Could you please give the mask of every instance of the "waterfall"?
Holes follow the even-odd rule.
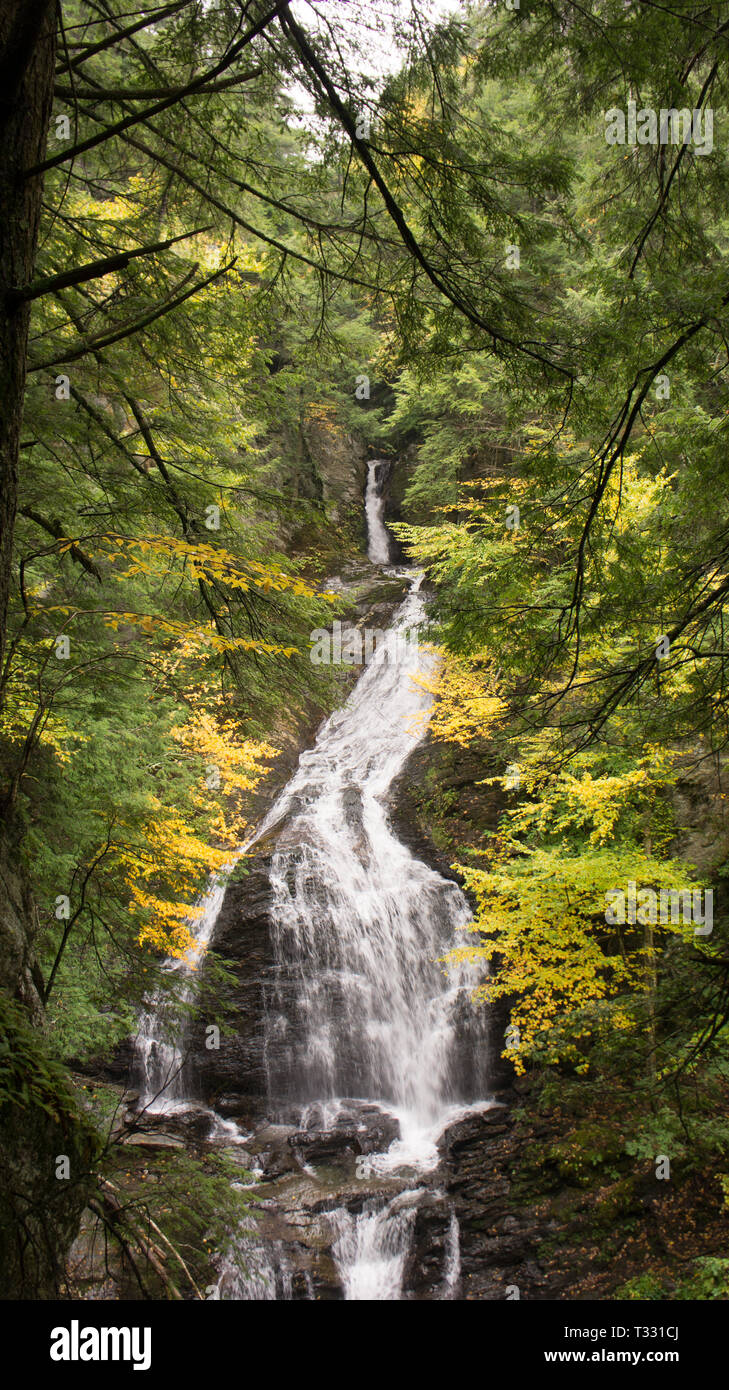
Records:
[[[176,976],[181,983],[173,1003],[166,1002],[160,989],[140,1017],[135,1043],[135,1059],[140,1091],[140,1105],[149,1113],[173,1112],[190,1106],[190,1082],[185,1065],[185,1030],[180,1020],[180,1007],[190,1003],[194,995],[197,968],[210,942],[225,893],[227,874],[217,874],[198,906],[198,912],[191,923],[192,947],[183,958],[168,958],[162,967],[166,974]]]
[[[385,460],[371,460],[368,465],[368,474],[365,497],[365,506],[368,540],[368,550],[369,558],[374,564],[387,565],[390,560],[390,537],[384,522],[384,498],[382,494],[382,476],[385,465]]]
[[[219,1277],[211,1301],[289,1301],[292,1297],[292,1279],[282,1241],[263,1242],[255,1222],[250,1216],[242,1222],[219,1266]]]
[[[422,574],[415,574],[388,636],[398,639],[378,646],[345,706],[328,719],[268,818],[285,824],[271,864],[272,928],[277,978],[266,1010],[267,1066],[271,1106],[284,1114],[297,1107],[301,1124],[333,1129],[339,1113],[351,1113],[353,1101],[378,1105],[396,1115],[401,1136],[384,1152],[367,1157],[369,1169],[382,1174],[434,1168],[438,1160],[437,1139],[449,1121],[476,1104],[487,1105],[485,1014],[470,1004],[475,979],[469,968],[445,969],[442,958],[472,914],[459,887],[417,859],[392,831],[387,810],[388,791],[426,731],[432,697],[425,682],[435,673],[436,657],[421,641],[426,612],[421,594]],[[342,1207],[330,1215],[335,1239],[332,1252],[347,1300],[399,1300],[416,1222],[418,1192],[407,1191],[392,1199],[368,1198],[357,1215]],[[376,462],[370,463],[366,499],[370,560],[387,565],[389,548]],[[452,1211],[445,1245],[442,1298],[453,1299],[460,1275],[459,1228]]]
[[[457,940],[456,931],[471,915],[460,888],[417,859],[392,831],[387,810],[387,792],[425,730],[432,696],[419,680],[432,675],[437,659],[417,638],[425,615],[418,574],[392,625],[398,641],[379,646],[346,705],[327,720],[313,748],[302,755],[297,771],[278,804],[275,818],[287,818],[272,861],[272,930],[278,977],[267,1008],[268,1070],[272,1106],[277,1109],[347,1098],[378,1103],[397,1114],[402,1137],[392,1156],[399,1162],[428,1162],[435,1154],[434,1139],[455,1108],[485,1096],[483,1014],[469,1003],[475,980],[466,968],[445,970],[441,957]]]
[[[459,1223],[454,1211],[451,1214],[445,1252],[444,1275],[444,1299],[455,1299],[461,1272],[460,1237]]]
[[[391,1137],[366,1154],[366,1170],[388,1183],[399,1179],[405,1191],[360,1197],[353,1212],[345,1204],[330,1212],[332,1254],[346,1299],[398,1300],[402,1294],[423,1186],[412,1187],[413,1179],[437,1168],[439,1138],[445,1127],[470,1109],[489,1106],[485,1013],[470,1002],[476,978],[470,966],[446,967],[443,958],[472,914],[458,885],[419,860],[396,836],[387,813],[390,790],[426,731],[432,696],[427,685],[437,669],[437,657],[423,640],[426,619],[420,572],[400,572],[411,584],[385,641],[375,645],[347,702],[325,721],[313,747],[302,754],[296,771],[241,854],[271,829],[277,832],[271,867],[271,934],[275,968],[265,1003],[265,1052],[270,1114],[290,1122],[292,1110],[301,1129],[328,1132],[344,1122],[366,1131],[366,1117],[386,1115]],[[144,1099],[153,1110],[175,1110],[190,1104],[190,1081],[184,1071],[184,1035],[156,998],[141,1020],[137,1047]],[[221,1264],[217,1298],[291,1298],[291,1280],[282,1241],[264,1242],[249,1221],[234,1235]],[[225,874],[212,883],[195,929],[194,959],[164,964],[179,975],[182,1000],[193,996],[196,964],[210,942],[225,890]],[[382,460],[369,464],[366,503],[370,560],[386,567],[391,552],[380,493]],[[460,1272],[458,1223],[452,1211],[444,1248],[441,1298],[454,1298]]]
[[[332,1252],[342,1283],[345,1301],[397,1301],[401,1298],[407,1262],[411,1252],[418,1207],[424,1195],[424,1189],[404,1190],[390,1201],[374,1198],[367,1199],[360,1213],[355,1216],[342,1207],[331,1214],[330,1219],[336,1237]],[[456,1214],[451,1210],[444,1246],[443,1278],[439,1301],[448,1301],[455,1297],[460,1277],[460,1234]]]
[[[401,1193],[394,1201],[382,1206],[374,1198],[367,1201],[361,1214],[356,1218],[343,1208],[332,1214],[331,1222],[338,1237],[332,1251],[342,1281],[346,1301],[397,1301],[401,1295],[405,1264],[410,1248],[419,1192]]]

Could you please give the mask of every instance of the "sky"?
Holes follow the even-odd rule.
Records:
[[[406,29],[414,14],[424,29],[452,14],[466,11],[466,0],[293,0],[291,9],[297,21],[310,32],[327,29],[335,36],[348,71],[385,79],[402,65],[407,50]],[[314,129],[318,122],[304,113],[313,112],[313,103],[309,95],[298,82],[288,88],[292,99],[300,114],[293,122]]]
[[[405,50],[403,42],[398,37],[398,27],[408,23],[414,13],[424,27],[460,10],[465,10],[465,0],[295,0],[291,7],[296,19],[309,30],[330,26],[336,31],[338,39],[344,49],[349,37],[358,39],[359,48],[366,48],[368,69],[384,75],[394,71],[401,65]],[[352,56],[353,63],[362,71],[362,61]]]

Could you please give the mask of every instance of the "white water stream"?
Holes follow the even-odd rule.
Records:
[[[425,731],[432,696],[419,680],[432,674],[436,658],[412,636],[425,617],[418,575],[393,624],[400,641],[376,652],[345,706],[329,718],[312,749],[305,752],[275,811],[287,821],[271,865],[272,922],[279,981],[267,1015],[270,1093],[277,1105],[352,1098],[378,1102],[399,1117],[401,1133],[397,1163],[427,1164],[434,1153],[434,1141],[452,1111],[485,1095],[478,1043],[481,1018],[469,1004],[474,980],[466,970],[446,971],[441,959],[471,914],[459,887],[417,859],[393,832],[388,818],[387,793]],[[465,1047],[464,1025],[469,1026],[471,1047]],[[464,1051],[470,1054],[464,1077]]]
[[[384,516],[385,501],[382,488],[383,460],[372,460],[368,465],[368,473],[365,496],[365,508],[367,528],[369,558],[374,565],[389,565],[391,551],[389,534],[385,525]]]
[[[283,822],[271,868],[273,946],[277,965],[276,982],[266,1010],[267,1060],[271,1111],[319,1114],[319,1128],[329,1128],[351,1101],[373,1103],[398,1118],[401,1138],[369,1161],[377,1173],[424,1172],[437,1164],[437,1139],[447,1125],[465,1111],[488,1103],[483,1012],[471,1006],[474,978],[467,969],[446,970],[441,959],[471,914],[460,888],[417,859],[393,832],[386,809],[389,790],[426,730],[432,696],[422,682],[433,674],[437,659],[421,642],[425,611],[420,591],[422,575],[411,574],[411,589],[392,623],[399,641],[378,646],[344,707],[327,719],[313,747],[302,754],[296,772],[255,836]],[[368,1198],[357,1216],[342,1208],[332,1213],[333,1251],[346,1299],[397,1300],[400,1296],[422,1187],[390,1198]],[[145,1066],[145,1088],[151,1098],[174,1076],[155,1106],[172,1107],[185,1103],[179,1046],[160,1040],[159,1018],[153,1006],[143,1020],[139,1050]],[[391,550],[378,488],[378,461],[369,464],[366,505],[370,559],[386,566]],[[225,889],[218,883],[206,899],[197,937],[201,955],[210,940]],[[458,1277],[458,1227],[453,1216],[448,1235],[442,1297],[451,1297]],[[258,1263],[253,1286],[273,1291],[272,1274]],[[222,1277],[244,1297],[230,1273],[230,1258]]]
[[[140,1084],[140,1104],[149,1114],[172,1113],[188,1108],[190,1103],[190,1087],[185,1072],[184,1030],[180,1028],[177,1003],[166,1007],[160,990],[140,1017],[135,1043],[136,1059]],[[165,972],[176,975],[180,982],[177,998],[180,1004],[189,1004],[194,995],[197,969],[210,942],[225,893],[226,879],[218,874],[199,905],[201,910],[192,927],[193,943],[191,950],[184,958],[168,958],[163,965]]]

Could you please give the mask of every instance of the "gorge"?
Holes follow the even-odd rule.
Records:
[[[284,1230],[275,1240],[261,1236],[254,1216],[233,1238],[222,1260],[217,1296],[225,1298],[292,1297],[296,1246],[304,1218],[335,1268],[340,1295],[348,1299],[397,1299],[407,1295],[408,1262],[417,1219],[439,1225],[443,1259],[432,1297],[454,1297],[459,1278],[459,1229],[454,1207],[438,1185],[439,1141],[448,1128],[469,1113],[490,1108],[488,1016],[470,1001],[478,976],[470,969],[447,969],[442,960],[471,913],[458,885],[421,862],[394,835],[388,817],[388,791],[424,734],[432,697],[419,681],[432,669],[436,658],[417,637],[427,620],[420,572],[398,571],[409,591],[393,616],[392,632],[414,637],[378,648],[343,707],[329,717],[243,853],[268,840],[268,972],[261,989],[262,1070],[265,1075],[264,1118],[249,1132],[215,1113],[210,1070],[185,1061],[185,1042],[170,1039],[164,1017],[152,1005],[141,1021],[136,1043],[141,1110],[168,1119],[198,1105],[223,1143],[233,1133],[241,1155],[265,1155],[250,1194],[252,1212],[263,1206],[270,1227],[272,1211]],[[376,460],[369,463],[365,504],[370,558],[388,572],[389,546]],[[214,939],[226,888],[221,882],[211,887],[195,930],[198,960]],[[295,1287],[314,1297],[312,1270]],[[286,1166],[284,1199],[279,1194],[284,1175],[268,1182],[272,1168]],[[196,960],[182,965],[192,982]],[[297,1220],[286,1232],[292,1202]]]
[[[496,4],[491,0],[177,0],[132,9],[113,0],[8,0],[0,6],[3,391],[0,404],[0,1301],[67,1301],[161,1304],[405,1301],[724,1300],[729,1296],[729,800],[727,390],[727,0],[668,9],[646,0]],[[606,139],[606,123],[641,106],[645,139]],[[671,141],[652,116],[679,112]]]

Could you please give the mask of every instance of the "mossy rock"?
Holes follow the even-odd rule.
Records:
[[[598,1229],[608,1229],[617,1221],[623,1222],[627,1216],[638,1213],[641,1209],[641,1199],[638,1189],[640,1180],[635,1176],[629,1176],[615,1183],[598,1198],[594,1208],[594,1222]]]

